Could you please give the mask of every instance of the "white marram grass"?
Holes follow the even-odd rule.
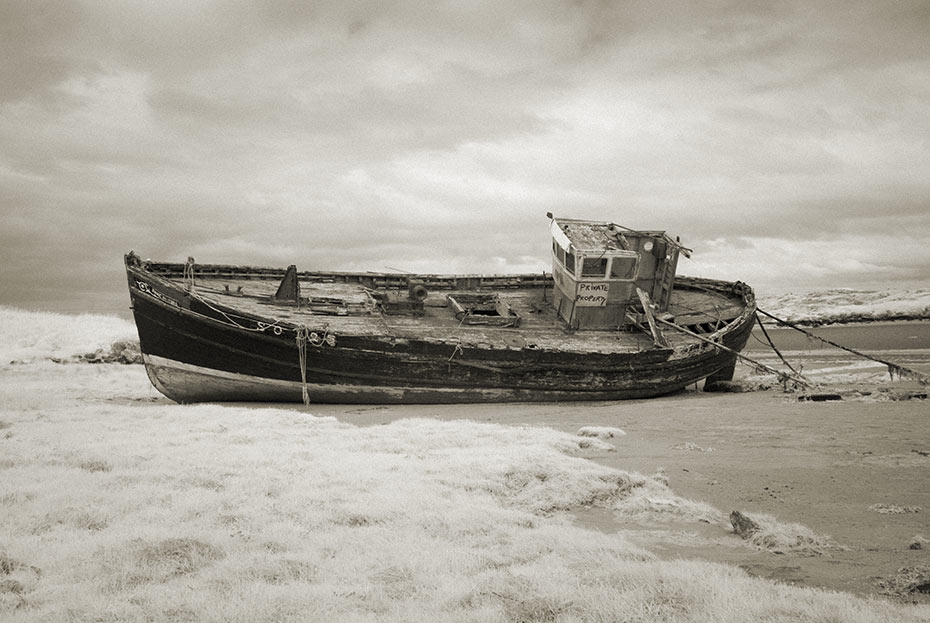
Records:
[[[133,322],[115,316],[90,314],[72,315],[30,311],[0,306],[0,366],[8,364],[12,361],[31,362],[54,358],[63,360],[109,348],[116,342],[138,342],[138,335]]]

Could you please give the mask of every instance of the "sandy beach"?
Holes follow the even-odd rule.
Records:
[[[73,619],[154,620],[414,620],[607,620],[621,612],[669,620],[737,620],[783,612],[774,620],[930,620],[930,526],[930,434],[926,388],[911,380],[890,380],[884,366],[815,349],[785,352],[837,400],[810,400],[813,391],[786,392],[745,365],[736,374],[745,387],[775,386],[763,391],[708,393],[696,387],[660,399],[586,403],[413,406],[305,405],[177,405],[158,394],[139,365],[22,361],[0,367],[0,504],[4,509],[0,549],[0,606],[18,621],[53,620],[71,611]],[[760,543],[738,537],[728,519],[733,510],[773,526]],[[895,359],[923,372],[930,370],[930,349],[894,350]],[[238,593],[255,595],[255,606],[230,601]],[[674,599],[662,591],[668,582],[683,582]],[[752,356],[771,363],[774,355],[755,351]]]

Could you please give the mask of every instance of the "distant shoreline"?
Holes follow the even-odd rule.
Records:
[[[924,314],[888,314],[880,316],[860,315],[847,315],[829,316],[823,319],[805,319],[793,320],[787,317],[785,320],[803,328],[815,328],[842,325],[853,325],[910,322],[930,322],[930,315]],[[778,322],[763,317],[766,328],[773,327],[782,328],[786,326]]]

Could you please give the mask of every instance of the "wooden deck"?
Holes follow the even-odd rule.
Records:
[[[656,348],[651,336],[637,330],[609,331],[568,331],[551,304],[552,290],[544,280],[528,284],[516,277],[509,283],[505,277],[493,277],[490,282],[503,288],[488,289],[480,276],[475,276],[479,289],[460,290],[430,288],[420,316],[383,314],[378,308],[367,284],[315,276],[300,279],[301,305],[271,302],[282,273],[250,274],[218,271],[214,274],[197,274],[193,291],[202,300],[221,309],[236,310],[276,321],[340,335],[383,336],[395,339],[419,339],[496,349],[533,349],[610,353],[637,352]],[[701,333],[710,333],[741,314],[746,304],[737,296],[678,286],[672,295],[670,311],[678,325],[700,328]],[[446,297],[457,292],[495,292],[520,316],[520,325],[514,328],[466,324],[457,318]],[[373,275],[371,284],[394,301],[407,300],[407,288],[394,287],[406,279],[401,276],[379,280]],[[667,329],[666,335],[672,347],[698,343],[698,339]],[[162,277],[181,285],[183,277],[162,273]]]

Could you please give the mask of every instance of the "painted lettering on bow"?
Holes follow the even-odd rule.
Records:
[[[136,286],[140,291],[150,295],[160,300],[165,303],[175,307],[180,307],[180,304],[175,300],[156,290],[149,284],[140,280],[135,280]]]

